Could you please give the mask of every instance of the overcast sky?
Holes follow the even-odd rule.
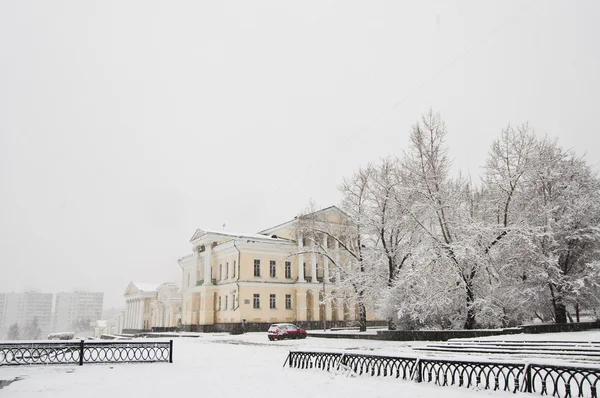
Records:
[[[411,126],[431,106],[446,122],[454,167],[477,176],[489,146],[504,126],[529,121],[539,134],[555,135],[563,145],[584,154],[596,168],[600,163],[598,116],[600,112],[600,4],[597,0],[471,1],[170,1],[57,1],[0,0],[0,292],[36,289],[46,292],[70,291],[75,288],[105,292],[105,307],[123,306],[123,292],[131,280],[153,283],[181,280],[177,259],[191,252],[189,240],[196,228],[252,233],[293,218],[313,198],[321,208],[339,202],[338,184],[364,163],[403,152]]]

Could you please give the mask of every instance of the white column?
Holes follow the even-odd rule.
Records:
[[[131,325],[131,329],[135,329],[136,327],[137,305],[137,301],[138,300],[134,299],[132,301],[132,310]]]
[[[128,329],[133,329],[133,324],[132,320],[134,315],[134,303],[133,299],[130,299],[129,310],[127,325]]]
[[[211,270],[211,258],[212,246],[212,242],[208,242],[205,244],[204,259],[204,281],[203,285],[212,285]]]
[[[130,302],[130,306],[129,323],[128,327],[131,329],[132,329],[136,326],[135,325],[133,321],[135,314],[135,300],[131,299]]]
[[[127,317],[129,314],[129,300],[125,299],[125,321],[123,323],[123,328],[127,328]]]
[[[324,280],[325,282],[329,282],[329,270],[328,259],[326,255],[322,255],[323,267],[324,271],[323,274]],[[327,250],[328,235],[324,233],[323,234],[323,240],[325,248],[326,252]]]
[[[306,282],[304,272],[304,256],[305,255],[302,254],[298,255],[298,282]],[[298,231],[298,237],[297,235],[298,243],[298,247],[299,251],[302,251],[303,247],[303,240],[302,233]]]
[[[140,313],[140,300],[138,299],[136,299],[136,318],[134,319],[135,325],[135,329],[140,329],[139,325]]]
[[[130,298],[128,301],[128,306],[126,316],[126,327],[127,329],[131,329],[132,327],[131,318],[132,320],[133,310],[132,301]]]
[[[315,247],[314,242],[312,242],[311,247],[311,252],[312,250],[311,257],[311,265],[312,279],[312,283],[318,283],[317,278],[317,259],[315,251]]]
[[[339,268],[340,262],[339,243],[339,242],[336,238],[335,243],[335,260],[336,264],[335,275],[336,283],[339,283],[340,279],[340,272]]]
[[[145,306],[145,302],[143,298],[141,298],[139,302],[140,311],[139,312],[139,319],[138,323],[139,325],[139,329],[144,329],[144,318]]]
[[[188,287],[195,287],[199,278],[200,264],[199,247],[194,247],[193,266],[193,270],[190,277],[190,286]]]

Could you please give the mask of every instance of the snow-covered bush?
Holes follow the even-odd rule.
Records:
[[[74,332],[62,332],[58,333],[52,333],[48,335],[48,339],[51,340],[70,340],[74,339]]]

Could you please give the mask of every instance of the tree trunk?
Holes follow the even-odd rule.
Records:
[[[566,306],[562,303],[558,303],[558,302],[554,304],[555,319],[555,323],[567,323],[567,319]]]
[[[474,293],[472,287],[468,283],[466,286],[466,305],[467,315],[466,320],[464,325],[464,329],[470,330],[475,328],[475,310],[473,306],[474,300]]]
[[[562,301],[560,290],[556,286],[555,288],[551,282],[549,286],[551,293],[552,301],[554,312],[555,323],[567,323],[567,313],[565,304]]]
[[[360,299],[358,303],[359,311],[359,331],[364,333],[367,329],[366,310],[366,308],[364,303],[362,300],[362,294],[360,294]]]
[[[391,318],[388,318],[388,330],[396,330],[396,325],[395,325],[393,317],[389,317]]]
[[[575,308],[576,320],[578,324],[580,321],[580,311],[579,304],[577,301],[575,304]]]

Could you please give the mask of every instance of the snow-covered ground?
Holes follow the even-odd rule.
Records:
[[[481,390],[477,391],[458,387],[440,387],[427,383],[418,384],[410,381],[366,376],[350,377],[346,374],[330,373],[320,370],[301,370],[282,367],[289,350],[348,350],[352,352],[363,351],[386,355],[415,356],[412,346],[424,346],[427,342],[400,342],[342,339],[330,339],[310,338],[299,340],[269,342],[265,333],[249,333],[244,335],[214,334],[202,334],[196,338],[182,337],[174,338],[174,363],[89,365],[80,366],[21,366],[0,368],[0,380],[20,379],[0,390],[0,397],[95,397],[200,395],[204,396],[251,397],[279,396],[316,398],[321,397],[428,397],[435,396],[439,398],[462,397],[514,397],[514,394]],[[567,340],[600,341],[600,331],[587,332],[535,335],[500,336],[502,340]],[[499,335],[489,339],[500,340]]]

